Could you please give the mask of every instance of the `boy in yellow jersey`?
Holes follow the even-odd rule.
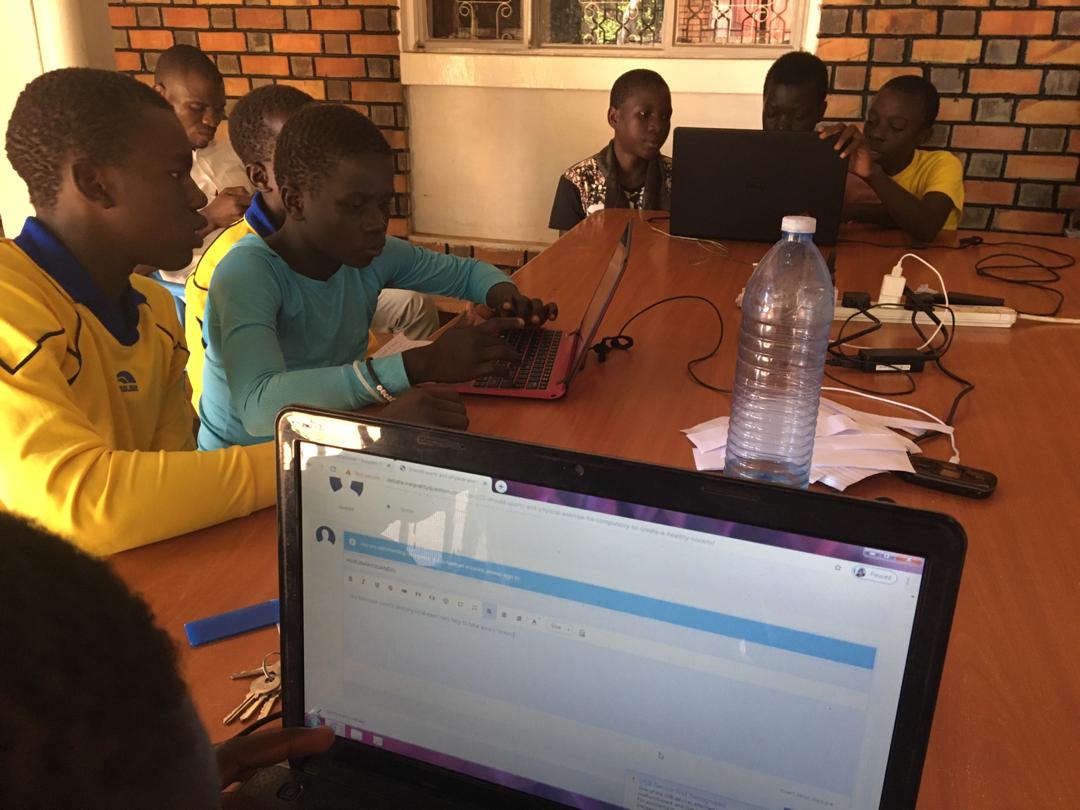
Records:
[[[185,285],[186,315],[184,327],[189,356],[187,367],[188,380],[192,390],[192,403],[197,409],[202,390],[205,351],[202,331],[207,296],[211,278],[218,264],[233,245],[246,235],[254,233],[264,238],[275,232],[285,216],[273,175],[272,165],[275,140],[284,122],[303,106],[315,102],[311,96],[298,89],[283,85],[269,85],[253,91],[240,99],[228,121],[230,141],[245,167],[250,183],[257,190],[243,216],[220,233],[207,248]]]
[[[11,164],[26,183],[35,212],[15,239],[0,242],[0,508],[30,517],[92,553],[106,554],[199,529],[274,503],[275,469],[272,443],[196,453],[192,411],[183,381],[187,352],[170,295],[154,281],[131,275],[138,263],[174,270],[187,264],[206,220],[197,212],[207,201],[191,179],[191,148],[175,115],[163,97],[129,77],[109,71],[75,68],[49,72],[31,82],[19,96],[7,128],[6,149]],[[460,427],[464,413],[445,416],[442,401],[434,420]]]
[[[917,242],[930,242],[943,230],[954,230],[958,227],[964,204],[963,168],[959,160],[947,151],[918,149],[930,137],[939,108],[938,92],[932,83],[920,76],[899,76],[884,84],[872,101],[862,132],[853,126],[836,125],[823,131],[822,138],[841,132],[835,146],[842,156],[852,155],[848,169],[867,183],[877,197],[877,201],[845,200],[845,213],[853,219],[903,228]]]

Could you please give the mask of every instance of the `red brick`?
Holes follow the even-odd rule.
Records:
[[[245,0],[196,0],[196,4],[205,5],[211,4],[214,5],[242,5]]]
[[[965,203],[1008,205],[1013,203],[1016,185],[1015,183],[975,180],[967,179],[964,184],[965,192]]]
[[[987,11],[982,13],[979,30],[980,35],[1000,35],[1021,36],[1048,35],[1052,33],[1055,13],[1051,11],[1018,10],[1016,11]]]
[[[136,24],[136,12],[134,8],[110,6],[108,10],[109,12],[110,22],[112,27],[134,27]]]
[[[209,28],[209,14],[206,9],[196,8],[162,8],[163,26],[170,28]]]
[[[922,68],[914,66],[874,66],[871,70],[869,90],[876,91],[888,81],[899,76],[910,75],[922,75]]]
[[[239,77],[224,77],[225,92],[228,97],[240,97],[246,94],[250,89],[250,83],[247,78]]]
[[[246,74],[259,74],[289,76],[289,63],[286,56],[269,56],[245,54],[241,56],[242,71]]]
[[[836,67],[833,83],[833,88],[840,90],[862,90],[865,84],[867,70],[865,66],[861,65],[843,65]]]
[[[1080,152],[1080,129],[1075,129],[1070,135],[1068,149],[1071,152]]]
[[[401,238],[408,236],[409,230],[408,220],[404,218],[391,218],[388,224],[387,231],[389,235]]]
[[[990,0],[917,0],[917,5],[924,6],[953,6],[976,7],[988,7],[990,4]]]
[[[341,9],[330,10],[314,9],[310,12],[311,20],[311,29],[316,30],[349,30],[358,31],[362,29],[361,15],[359,10]]]
[[[1004,126],[979,125],[977,126],[954,126],[952,135],[951,146],[961,148],[966,148],[1000,150],[1022,150],[1025,134],[1025,128]]]
[[[995,215],[993,225],[994,229],[1026,233],[1061,234],[1063,230],[1065,217],[1063,213],[1040,212],[1036,211],[998,210]]]
[[[383,130],[383,134],[392,148],[399,149],[403,149],[407,148],[407,139],[406,132],[402,130]]]
[[[246,40],[243,34],[239,32],[200,32],[198,37],[200,48],[205,51],[218,52],[243,52],[247,50]]]
[[[1076,210],[1080,209],[1080,186],[1075,185],[1071,186],[1061,186],[1060,188],[1057,207],[1072,210]]]
[[[315,75],[338,78],[356,78],[365,76],[364,59],[357,57],[315,57]]]
[[[852,38],[843,37],[839,38],[826,38],[818,40],[817,55],[824,61],[849,61],[864,62],[868,60],[869,52],[869,40],[864,38]]]
[[[1016,122],[1021,123],[1076,125],[1080,118],[1080,101],[1024,99],[1020,101],[1015,117]]]
[[[916,63],[924,62],[964,64],[978,62],[980,59],[982,44],[981,40],[919,39],[913,41],[912,52],[912,61]]]
[[[1071,181],[1075,180],[1080,159],[1076,157],[1063,156],[1010,155],[1007,160],[1004,176],[1013,178],[1028,179],[1042,179]]]
[[[863,116],[862,96],[857,94],[829,94],[827,101],[826,118],[830,119],[853,120],[861,120]]]
[[[1080,40],[1052,39],[1054,40],[1029,40],[1027,47],[1026,62],[1030,64],[1080,64]]]
[[[142,69],[141,54],[130,51],[116,51],[115,54],[117,71],[138,71]]]
[[[272,35],[273,50],[279,52],[304,53],[322,53],[321,35],[312,33],[285,33]]]
[[[1028,95],[1038,94],[1042,79],[1042,71],[1031,69],[978,69],[972,68],[969,75],[968,92],[973,93],[1015,94]]]
[[[173,35],[171,31],[164,30],[132,29],[129,33],[131,47],[138,50],[165,50],[173,45]]]
[[[920,9],[901,9],[889,10],[875,9],[869,11],[867,15],[867,32],[874,34],[936,34],[938,15],[936,11]]]
[[[973,100],[969,98],[941,98],[939,111],[938,120],[944,122],[963,122],[970,121],[972,117]]]
[[[350,51],[354,54],[397,54],[399,50],[398,39],[396,35],[355,35],[350,35]]]
[[[827,7],[834,6],[865,6],[871,4],[868,0],[825,0],[822,5]]]
[[[285,28],[284,11],[279,9],[259,9],[247,8],[236,10],[235,15],[236,27],[246,29],[281,29]]]
[[[326,100],[325,84],[322,80],[308,79],[283,78],[278,80],[277,84],[292,86],[307,93],[317,100]]]
[[[395,174],[394,179],[394,190],[398,193],[408,193],[408,176],[401,174]]]
[[[369,102],[399,103],[403,100],[402,87],[398,82],[357,81],[352,83],[352,97],[354,101]]]

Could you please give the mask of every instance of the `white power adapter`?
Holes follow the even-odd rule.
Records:
[[[906,280],[903,275],[901,263],[898,261],[894,266],[889,274],[884,274],[877,302],[881,304],[899,304],[902,300],[906,284]]]

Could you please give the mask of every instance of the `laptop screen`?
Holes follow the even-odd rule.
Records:
[[[577,807],[652,810],[810,810],[878,807],[925,560],[875,549],[327,447],[301,440],[300,450],[305,722],[331,725],[339,736]]]

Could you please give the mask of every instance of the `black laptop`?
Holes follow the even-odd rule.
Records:
[[[835,245],[841,218],[848,159],[840,159],[833,147],[834,139],[821,140],[817,133],[794,133],[745,130],[678,127],[674,132],[670,230],[673,235],[711,239],[775,242],[780,236],[780,226],[783,216],[805,214],[817,218],[816,244]]]
[[[241,790],[267,808],[727,808],[734,810],[914,808],[964,558],[965,534],[950,517],[873,502],[780,488],[478,436],[295,408],[279,417],[282,639],[285,725],[330,725],[338,736],[327,754],[262,771]]]

